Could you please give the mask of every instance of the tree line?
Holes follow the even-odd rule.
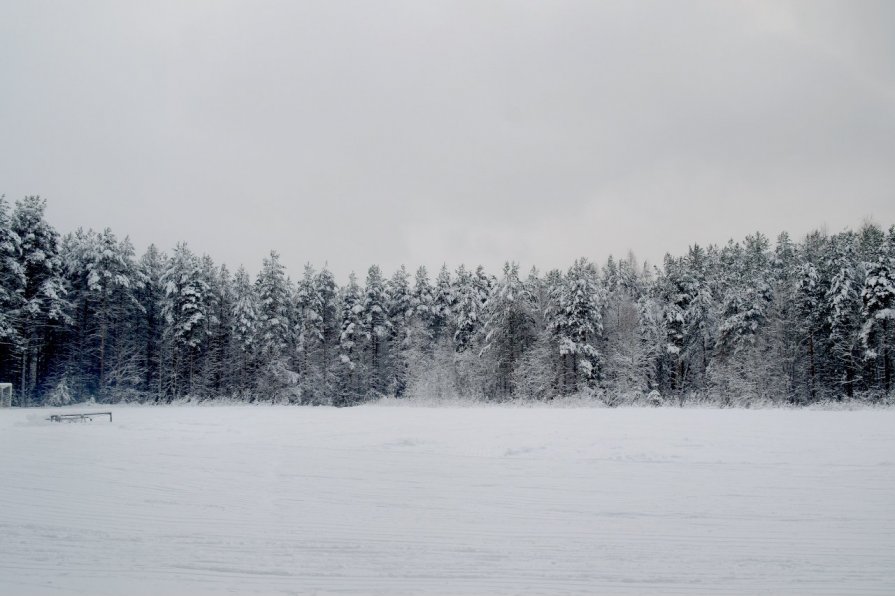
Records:
[[[403,266],[388,276],[376,265],[340,286],[331,271],[306,265],[300,279],[290,280],[277,252],[271,252],[254,280],[243,267],[234,272],[180,243],[167,255],[152,245],[139,258],[129,240],[106,231],[78,230],[62,236],[45,219],[45,200],[26,196],[13,206],[0,196],[0,381],[15,383],[17,405],[63,404],[84,401],[169,401],[181,399],[232,399],[346,406],[385,396],[455,397],[488,400],[539,399],[578,395],[616,405],[629,402],[678,403],[694,400],[730,405],[851,399],[878,400],[892,394],[895,334],[895,226],[886,231],[872,224],[834,234],[816,230],[797,243],[783,232],[773,245],[761,232],[722,246],[692,246],[684,256],[666,255],[660,268],[640,263],[631,255],[598,265],[582,257],[565,270],[521,273],[518,264],[508,262],[496,277],[482,268],[410,272]]]

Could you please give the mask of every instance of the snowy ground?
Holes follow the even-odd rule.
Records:
[[[50,410],[0,410],[0,594],[396,593],[568,593],[573,592],[711,594],[742,593],[895,593],[895,409],[865,411],[485,408],[420,408],[370,406],[348,409],[232,406],[228,407],[114,407],[114,423],[55,424],[42,421]]]

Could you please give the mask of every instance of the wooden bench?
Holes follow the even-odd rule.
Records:
[[[90,413],[55,414],[54,414],[46,418],[47,421],[60,422],[64,421],[69,422],[79,422],[92,421],[94,416],[108,416],[111,423],[112,421],[112,412],[94,412]]]

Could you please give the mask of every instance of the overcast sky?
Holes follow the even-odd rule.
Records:
[[[168,250],[180,239],[222,261],[256,270],[270,248],[278,249],[294,277],[305,261],[329,265],[341,277],[376,262],[390,272],[396,265],[482,263],[493,270],[507,258],[548,270],[584,255],[602,262],[610,252],[657,260],[667,251],[682,253],[690,243],[720,243],[758,229],[772,236],[785,229],[797,237],[820,225],[834,232],[870,218],[885,226],[895,223],[895,2],[578,2],[290,1],[278,2],[51,2],[0,1],[0,190],[10,201],[32,193],[49,199],[48,217],[63,233],[84,225],[129,234],[140,251],[151,241]]]

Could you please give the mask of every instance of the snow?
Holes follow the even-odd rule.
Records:
[[[114,423],[56,424],[42,420],[50,412],[78,412],[85,408],[0,411],[0,594],[417,593],[665,593],[676,594],[835,593],[892,594],[895,583],[895,409],[845,411],[464,407],[387,407],[370,405],[345,409],[256,406],[113,407]]]

